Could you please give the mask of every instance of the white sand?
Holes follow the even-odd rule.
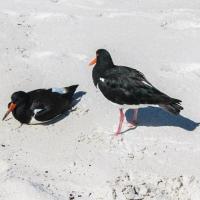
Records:
[[[77,110],[59,122],[48,126],[24,126],[18,128],[20,124],[13,118],[0,124],[0,200],[64,200],[68,199],[85,200],[147,200],[151,199],[160,200],[200,200],[200,128],[196,126],[195,122],[200,122],[200,97],[199,93],[200,77],[200,5],[198,0],[96,0],[0,0],[0,89],[1,93],[0,98],[1,107],[0,116],[5,112],[12,93],[18,90],[23,90],[27,91],[39,88],[60,87],[78,83],[78,90],[87,92],[76,106]],[[124,133],[123,138],[111,138],[118,123],[119,113],[115,106],[109,103],[93,85],[91,75],[91,68],[86,65],[94,56],[97,48],[105,48],[110,51],[115,63],[134,67],[143,72],[151,83],[163,91],[172,96],[183,100],[184,109],[180,117],[174,117],[157,108],[145,108],[140,110],[139,117],[139,125],[136,129]]]

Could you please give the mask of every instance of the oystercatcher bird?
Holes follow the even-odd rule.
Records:
[[[93,81],[95,86],[98,87],[105,97],[112,102],[118,104],[120,107],[120,119],[116,135],[120,134],[122,126],[124,119],[123,107],[128,105],[134,107],[133,112],[133,117],[131,123],[132,128],[136,127],[137,120],[138,108],[143,107],[150,105],[157,105],[175,115],[178,115],[183,108],[180,104],[181,100],[176,99],[172,98],[160,91],[151,84],[145,77],[142,73],[135,69],[124,66],[118,66],[113,63],[110,53],[104,49],[100,49],[96,51],[96,58],[91,61],[89,65],[95,65],[92,72]]]
[[[48,121],[68,110],[71,108],[72,98],[75,91],[78,86],[79,85],[72,85],[72,86],[61,88],[39,89],[28,92],[20,91],[13,93],[11,97],[11,101],[8,105],[8,110],[4,116],[3,119],[4,121],[11,111],[13,115],[15,119],[16,119],[23,124],[29,124],[34,117],[37,121],[44,122]]]

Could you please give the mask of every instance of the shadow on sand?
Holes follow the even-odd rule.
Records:
[[[155,127],[164,126],[170,126],[179,127],[184,129],[188,131],[192,131],[196,129],[200,124],[200,123],[195,122],[192,120],[187,118],[180,115],[176,116],[169,113],[158,107],[153,107],[149,106],[151,107],[141,108],[139,109],[138,116],[138,126],[151,126]],[[126,118],[129,122],[132,116],[132,110],[130,109],[126,111]]]
[[[54,124],[62,120],[70,114],[70,112],[76,111],[76,108],[72,108],[74,107],[80,102],[82,97],[87,93],[83,91],[78,91],[80,92],[76,92],[73,96],[73,103],[72,101],[71,109],[68,110],[63,112],[62,114],[57,116],[51,120],[44,122],[32,124],[30,125],[42,125],[46,126],[49,125]]]

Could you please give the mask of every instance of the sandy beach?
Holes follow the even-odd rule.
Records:
[[[62,87],[76,84],[80,84],[74,97],[76,101],[73,112],[52,124],[48,125],[24,125],[20,128],[20,124],[11,114],[7,121],[1,121],[0,126],[0,200],[151,200],[200,200],[200,128],[198,124],[200,120],[200,97],[199,93],[200,79],[200,3],[196,0],[124,0],[29,0],[0,0],[0,101],[1,105],[0,116],[4,115],[12,93],[19,90],[28,91],[40,88]],[[157,107],[141,108],[139,112],[138,127],[133,130],[127,130],[129,126],[125,123],[122,136],[113,137],[119,117],[118,109],[103,97],[100,91],[92,84],[92,68],[88,64],[98,48],[105,48],[111,53],[114,63],[133,67],[144,73],[148,80],[160,90],[175,98],[181,99],[184,109],[179,116],[174,116]],[[130,109],[125,116],[130,117]]]

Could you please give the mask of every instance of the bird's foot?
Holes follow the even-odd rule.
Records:
[[[115,136],[117,136],[121,135],[121,131],[119,132],[120,131],[116,131],[115,134]]]

